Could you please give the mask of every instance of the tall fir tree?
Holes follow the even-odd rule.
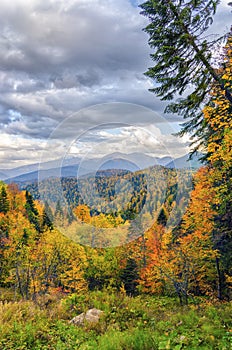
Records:
[[[229,103],[232,104],[232,88],[225,83],[222,75],[213,64],[213,50],[220,44],[224,38],[211,39],[204,34],[213,22],[213,18],[220,0],[191,0],[187,1],[179,0],[149,0],[140,5],[142,9],[142,15],[146,16],[150,22],[144,30],[149,34],[149,45],[155,51],[150,55],[155,65],[147,70],[146,75],[154,80],[156,86],[150,90],[163,100],[172,100],[176,97],[176,101],[169,104],[165,112],[176,113],[190,119],[183,124],[181,135],[186,132],[190,132],[197,136],[200,141],[204,127],[204,120],[201,108],[203,103],[210,99],[210,94],[212,83],[217,83],[221,91]],[[184,93],[186,97],[181,97]]]

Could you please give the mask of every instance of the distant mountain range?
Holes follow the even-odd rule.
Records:
[[[1,171],[0,174],[0,180],[4,180],[7,179],[8,176],[4,173]]]
[[[197,155],[199,156],[193,156],[191,160],[189,159],[189,155],[184,155],[184,156],[173,160],[165,165],[165,167],[170,168],[180,169],[189,168],[197,169],[202,166],[202,164],[199,160],[202,156],[202,154]]]
[[[65,159],[60,159],[47,162],[28,165],[12,169],[0,169],[0,180],[6,181],[7,183],[14,182],[18,183],[23,182],[41,180],[53,177],[78,177],[112,169],[118,169],[133,172],[153,166],[160,165],[169,168],[174,168],[179,169],[190,168],[197,169],[202,165],[199,160],[200,154],[198,157],[194,156],[192,160],[188,161],[189,156],[188,155],[175,159],[168,157],[159,158],[136,152],[129,154],[117,153],[100,159],[96,158],[92,159],[83,159],[76,157]]]

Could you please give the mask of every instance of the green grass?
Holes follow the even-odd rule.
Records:
[[[175,299],[162,297],[141,296],[130,298],[122,294],[111,294],[107,292],[93,292],[85,295],[72,295],[62,299],[53,296],[50,303],[46,305],[42,298],[36,304],[32,301],[0,302],[0,350],[7,350],[43,350],[47,349],[58,350],[78,349],[83,350],[97,349],[104,350],[156,350],[169,349],[173,350],[184,349],[205,349],[232,350],[232,307],[231,303],[218,303],[212,304],[206,300],[199,301],[197,305],[191,304],[187,307],[180,307]],[[73,316],[91,307],[96,307],[104,310],[104,315],[98,324],[81,327],[72,326],[68,322]]]

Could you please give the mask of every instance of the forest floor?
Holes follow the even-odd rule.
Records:
[[[232,350],[232,303],[226,303],[213,302],[205,298],[192,300],[188,306],[180,306],[175,298],[141,295],[134,297],[129,297],[121,293],[113,293],[109,291],[99,292],[90,292],[83,295],[72,294],[67,296],[55,295],[48,295],[38,298],[36,302],[19,300],[15,301],[11,300],[10,292],[2,289],[0,300],[0,350],[43,350],[47,349],[58,350],[90,349],[111,350],[156,350],[169,349],[173,350],[186,349],[205,349]],[[105,312],[97,324],[86,324],[82,327],[73,325],[68,322],[75,316],[93,307]]]

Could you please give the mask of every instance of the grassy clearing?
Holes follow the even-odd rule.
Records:
[[[208,349],[228,350],[232,349],[232,322],[231,317],[232,303],[211,303],[206,300],[199,300],[197,304],[193,303],[186,307],[180,307],[175,299],[162,297],[142,296],[131,298],[121,294],[110,294],[106,292],[94,292],[84,295],[71,295],[63,299],[57,297],[47,296],[42,298],[35,303],[31,301],[0,301],[0,349],[5,350],[15,349],[20,350],[43,350],[47,349],[62,350],[76,349],[127,350],[147,350],[152,349],[156,350],[169,349],[173,350],[184,349]],[[104,315],[97,325],[86,325],[82,328],[71,325],[67,322],[75,315],[92,307],[96,307],[104,310]]]

